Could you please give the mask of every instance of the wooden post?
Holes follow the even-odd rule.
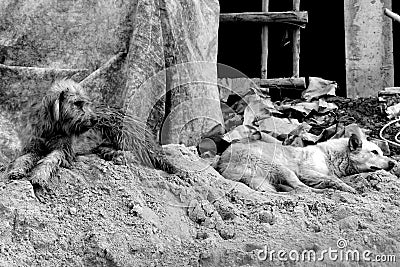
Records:
[[[293,46],[292,50],[293,56],[293,77],[299,77],[299,73],[300,53],[300,29],[298,26],[293,32]],[[293,7],[294,11],[299,11],[300,9],[300,0],[293,0]]]
[[[268,53],[268,26],[266,25],[262,27],[262,46],[261,65],[261,78],[263,79],[267,79],[267,73]],[[268,12],[269,8],[269,0],[262,0],[262,11],[264,12]]]

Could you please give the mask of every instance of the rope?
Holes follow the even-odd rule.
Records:
[[[400,122],[400,119],[396,119],[396,120],[391,121],[384,126],[382,128],[379,133],[379,137],[383,140],[393,145],[399,146],[400,148],[400,142],[399,138],[400,136],[400,132],[398,132],[395,136],[395,141],[397,142],[394,142],[383,137],[383,133],[386,129],[387,128],[391,125],[395,123]]]

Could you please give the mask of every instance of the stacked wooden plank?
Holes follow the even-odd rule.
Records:
[[[261,79],[267,79],[268,49],[268,24],[273,23],[281,23],[288,24],[295,27],[293,30],[292,43],[293,65],[293,77],[299,77],[300,47],[300,28],[304,28],[308,21],[308,13],[304,11],[300,11],[300,0],[293,0],[293,11],[279,12],[269,12],[269,0],[263,0],[262,12],[227,13],[220,15],[220,23],[260,23],[264,24],[262,31],[262,44],[261,67]]]

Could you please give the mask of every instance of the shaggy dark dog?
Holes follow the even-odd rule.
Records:
[[[22,154],[12,163],[6,175],[7,179],[19,179],[25,176],[33,169],[30,180],[34,184],[45,186],[49,179],[60,166],[68,167],[74,159],[75,155],[72,144],[76,137],[87,131],[95,125],[96,121],[96,117],[91,107],[91,103],[79,84],[69,80],[62,80],[53,84],[49,91],[46,92],[45,96],[38,101],[32,104],[27,115],[27,124],[22,134],[23,144]]]
[[[59,166],[69,167],[76,156],[73,146],[75,138],[91,129],[102,135],[103,143],[93,150],[106,160],[112,160],[117,163],[125,163],[128,158],[137,163],[163,170],[172,174],[178,170],[170,163],[160,145],[156,142],[155,138],[146,125],[135,117],[127,114],[120,109],[99,105],[94,107],[81,86],[70,80],[62,80],[55,83],[41,100],[33,104],[29,110],[27,117],[27,126],[23,133],[23,147],[22,154],[10,165],[6,174],[6,179],[19,179],[25,176],[31,171],[30,181],[34,184],[45,187],[53,174],[58,170]],[[129,152],[130,156],[126,157],[126,152]]]

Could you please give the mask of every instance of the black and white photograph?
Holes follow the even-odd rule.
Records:
[[[0,0],[0,267],[162,267],[365,266],[400,266],[400,251],[400,2],[393,0],[353,0],[331,1],[285,0]]]

